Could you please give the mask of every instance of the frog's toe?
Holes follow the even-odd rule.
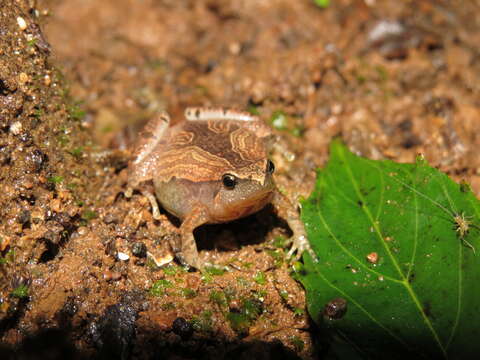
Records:
[[[191,265],[187,262],[185,258],[181,252],[177,252],[175,255],[176,258],[181,265],[183,267],[190,268]]]
[[[181,251],[181,235],[177,232],[173,231],[165,236],[165,238],[168,242],[173,253],[176,254],[180,253]]]
[[[204,269],[207,268],[212,268],[216,270],[227,272],[231,272],[232,270],[231,266],[221,265],[209,262],[205,262],[204,265]]]
[[[291,259],[295,261],[299,260],[300,257],[302,252],[293,244],[287,254],[287,258]]]
[[[152,217],[156,220],[161,220],[162,218],[158,205],[155,195],[153,194],[149,191],[142,191],[142,195],[146,197],[149,201],[151,205],[152,209]]]
[[[288,253],[287,252],[287,257],[293,259],[291,260],[298,261],[301,257],[303,253],[303,252],[307,251],[314,260],[316,262],[319,260],[311,247],[309,242],[306,236],[304,235],[298,235],[300,236],[297,236],[293,239],[293,243]]]
[[[203,270],[205,266],[204,262],[199,259],[200,258],[193,259],[189,259],[187,255],[186,257],[185,254],[181,252],[177,252],[175,255],[177,259],[183,267],[192,268],[199,270]]]

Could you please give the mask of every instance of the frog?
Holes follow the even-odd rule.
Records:
[[[296,206],[276,187],[273,176],[275,168],[274,164],[268,157],[276,138],[272,129],[257,116],[237,109],[217,107],[187,107],[184,113],[184,119],[173,125],[167,112],[160,112],[149,120],[140,134],[134,147],[132,157],[127,167],[128,174],[126,195],[129,199],[135,190],[139,190],[150,202],[153,219],[161,219],[160,206],[180,220],[181,224],[178,230],[180,240],[171,244],[176,256],[183,265],[201,270],[207,265],[200,259],[194,236],[194,230],[201,225],[229,222],[256,213],[268,204],[272,204],[279,217],[286,221],[293,234],[289,241],[291,246],[287,254],[288,258],[299,259],[306,250],[316,259],[307,237],[304,225],[301,220]]]

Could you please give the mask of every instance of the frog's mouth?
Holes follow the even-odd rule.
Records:
[[[273,191],[270,190],[266,191],[260,191],[254,194],[250,194],[248,198],[244,199],[240,199],[236,201],[231,202],[224,206],[221,216],[216,216],[216,222],[226,222],[245,217],[259,211],[263,208],[269,203],[270,203],[273,197]]]

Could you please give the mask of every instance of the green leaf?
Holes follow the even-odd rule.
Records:
[[[340,141],[333,141],[330,151],[330,160],[324,170],[319,171],[315,190],[308,200],[304,201],[302,215],[310,241],[319,261],[315,263],[309,255],[304,256],[305,266],[296,272],[306,289],[309,312],[327,335],[342,339],[364,357],[398,359],[408,355],[427,358],[469,358],[480,351],[480,257],[475,255],[475,249],[480,249],[480,203],[467,186],[457,184],[444,174],[430,167],[420,157],[415,164],[400,164],[389,161],[374,161],[355,156]],[[345,300],[346,312],[341,311]]]

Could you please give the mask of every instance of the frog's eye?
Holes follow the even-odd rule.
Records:
[[[237,179],[234,175],[228,174],[224,174],[222,177],[222,181],[225,188],[230,190],[234,189],[234,188],[237,183]]]
[[[275,167],[274,163],[270,160],[268,160],[267,163],[267,167],[266,169],[267,173],[272,174],[274,172],[275,168]]]

